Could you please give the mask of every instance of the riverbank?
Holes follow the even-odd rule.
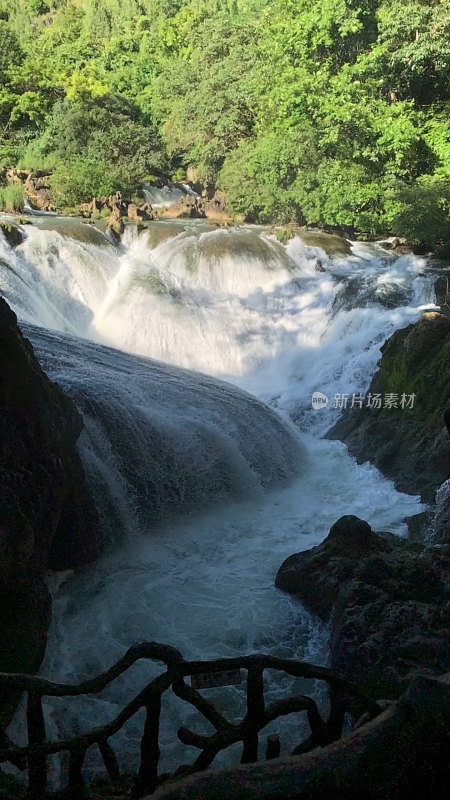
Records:
[[[13,214],[54,213],[89,221],[109,229],[113,237],[120,237],[127,223],[142,225],[148,221],[163,220],[203,219],[217,225],[226,227],[253,222],[244,215],[231,213],[226,192],[213,186],[204,186],[200,183],[174,183],[166,176],[154,177],[151,183],[144,184],[128,197],[119,192],[112,195],[88,199],[74,207],[58,206],[52,192],[52,175],[43,171],[9,169],[4,172],[4,181],[12,191],[11,200],[2,202],[0,196],[0,210]],[[324,233],[334,237],[334,252],[349,253],[349,240],[365,242],[380,241],[397,256],[410,252],[429,257],[445,257],[447,253],[447,244],[435,250],[424,242],[420,244],[404,237],[394,230],[375,235],[351,226],[311,226],[297,222],[283,223],[274,218],[266,226],[269,233],[273,233],[283,245],[296,236],[303,236],[304,242],[314,244],[314,233]]]

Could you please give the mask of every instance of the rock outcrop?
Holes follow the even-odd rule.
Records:
[[[4,237],[10,246],[10,247],[15,248],[23,242],[23,236],[20,228],[16,225],[12,223],[0,220],[0,232]]]
[[[152,207],[149,203],[144,202],[143,204],[138,206],[136,203],[128,203],[127,213],[128,219],[133,222],[139,223],[152,220],[154,218],[153,214]]]
[[[39,366],[30,343],[20,333],[16,317],[4,300],[0,298],[0,583],[0,671],[34,672],[39,665],[43,655],[50,616],[51,602],[44,581],[45,570],[73,568],[93,560],[100,555],[101,549],[97,513],[86,484],[83,468],[75,445],[82,428],[82,418],[73,403],[56,383],[51,382]]]
[[[381,348],[382,355],[378,372],[374,375],[369,390],[370,396],[379,395],[383,398],[388,394],[397,396],[393,407],[377,407],[347,410],[326,436],[344,441],[359,463],[369,460],[387,476],[393,479],[398,490],[420,495],[425,502],[433,502],[437,488],[450,477],[450,443],[444,420],[444,414],[449,405],[450,391],[450,320],[437,312],[424,313],[418,322],[396,332]],[[401,407],[401,395],[414,396],[413,407]]]
[[[206,218],[206,213],[203,202],[197,198],[190,195],[185,195],[179,199],[176,203],[158,211],[158,217],[163,218],[175,219],[179,218],[194,219],[202,219]]]
[[[325,620],[331,617],[331,668],[357,684],[375,698],[395,698],[405,691],[414,674],[438,675],[450,670],[450,606],[450,544],[428,547],[402,539],[389,533],[374,533],[367,522],[349,515],[337,521],[322,544],[310,550],[290,556],[282,565],[276,577],[276,586],[298,598],[305,606]]]
[[[9,169],[6,174],[7,182],[14,184],[23,184],[26,196],[32,208],[42,211],[50,211],[54,212],[56,209],[52,199],[51,180],[51,175],[40,171],[34,172],[30,170],[25,170]]]

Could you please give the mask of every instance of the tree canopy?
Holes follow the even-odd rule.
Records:
[[[156,169],[169,175],[193,166],[200,181],[225,189],[232,210],[254,222],[289,221],[344,227],[371,234],[393,231],[439,248],[450,238],[450,0],[15,0],[0,0],[0,164],[53,168],[62,201],[70,205],[106,188],[127,189]]]

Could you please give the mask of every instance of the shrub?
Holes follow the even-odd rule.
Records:
[[[99,160],[81,157],[64,163],[60,163],[53,172],[52,181],[53,195],[57,206],[68,208],[72,208],[81,203],[89,201],[94,197],[112,195],[118,187],[115,175],[106,163]]]
[[[10,213],[22,212],[24,207],[24,187],[20,184],[10,184],[4,187],[0,187],[0,210]]]

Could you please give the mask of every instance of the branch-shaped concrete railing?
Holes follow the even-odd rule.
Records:
[[[241,763],[248,764],[258,761],[259,733],[267,724],[281,716],[305,710],[312,735],[295,749],[295,753],[306,752],[314,747],[326,745],[340,738],[348,699],[358,699],[373,719],[381,711],[380,707],[353,684],[328,669],[307,663],[260,654],[206,661],[186,661],[174,647],[152,642],[144,642],[133,646],[113,667],[96,677],[75,685],[58,684],[35,676],[0,673],[0,691],[28,692],[27,711],[28,747],[19,747],[9,741],[4,731],[0,733],[0,763],[9,762],[23,769],[28,768],[29,796],[38,798],[47,791],[47,756],[65,751],[70,754],[68,788],[81,794],[83,790],[82,770],[86,752],[93,745],[97,745],[111,780],[116,781],[120,776],[118,761],[108,740],[122,728],[124,724],[142,708],[146,708],[146,719],[141,744],[141,756],[134,794],[136,798],[154,792],[159,783],[158,770],[160,757],[159,736],[162,695],[171,687],[176,695],[196,708],[215,727],[215,733],[207,736],[182,728],[177,732],[181,743],[199,748],[200,754],[191,766],[184,769],[184,775],[206,770],[220,751],[239,741],[243,743]],[[151,681],[110,723],[69,739],[47,740],[42,697],[67,697],[99,693],[141,658],[164,662],[166,670]],[[242,670],[247,670],[247,713],[239,724],[231,723],[196,689],[186,683],[186,677]],[[325,681],[330,687],[330,712],[327,720],[323,719],[314,700],[302,695],[287,698],[269,706],[265,706],[263,674],[266,669],[282,671],[292,676]],[[272,735],[268,740],[266,758],[271,759],[280,756],[279,740]]]

